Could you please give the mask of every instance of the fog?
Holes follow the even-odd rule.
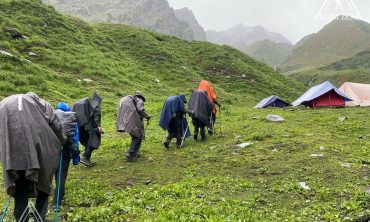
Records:
[[[370,1],[366,0],[168,0],[171,6],[176,9],[186,7],[190,8],[194,13],[198,20],[205,30],[224,30],[241,23],[247,26],[252,26],[261,25],[269,30],[280,33],[293,42],[296,42],[306,35],[317,32],[337,15],[347,15],[370,22]]]

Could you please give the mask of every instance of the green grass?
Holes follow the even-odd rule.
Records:
[[[73,102],[96,91],[103,96],[103,125],[105,132],[101,148],[93,154],[93,158],[98,164],[96,168],[71,167],[67,185],[66,201],[60,216],[67,221],[329,221],[341,221],[348,217],[353,220],[369,213],[370,195],[364,192],[369,183],[370,166],[364,163],[369,162],[369,141],[370,133],[368,108],[336,109],[255,110],[251,108],[258,100],[271,94],[276,94],[293,101],[304,89],[303,85],[280,74],[234,49],[200,42],[188,42],[172,37],[127,26],[106,24],[92,25],[73,18],[63,16],[36,1],[1,1],[0,6],[0,30],[9,27],[15,28],[29,38],[14,41],[5,31],[0,33],[0,49],[12,53],[14,57],[0,55],[0,97],[30,91],[34,91],[55,105],[59,101]],[[214,84],[223,105],[222,116],[223,133],[210,137],[206,144],[187,139],[184,149],[165,149],[161,144],[166,135],[157,125],[159,114],[165,97],[183,92],[189,95],[202,78],[207,78]],[[131,93],[140,89],[147,97],[146,109],[154,116],[141,151],[142,156],[137,163],[126,163],[123,158],[130,142],[129,135],[115,133],[115,116],[118,98]],[[287,119],[284,123],[276,124],[267,122],[263,119],[270,113],[282,115]],[[303,191],[298,182],[307,182],[312,191]],[[239,148],[235,145],[244,142],[252,142],[251,147]],[[314,158],[309,155],[323,152],[324,158]],[[342,123],[336,119],[344,115],[349,119]],[[5,190],[1,189],[0,199],[6,200]],[[341,163],[350,163],[351,168],[342,168]],[[28,56],[29,51],[35,52],[37,56]],[[146,180],[153,180],[153,184],[145,185]],[[78,81],[87,78],[94,82]],[[28,58],[32,63],[23,60]]]

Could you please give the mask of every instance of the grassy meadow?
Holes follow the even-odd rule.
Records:
[[[275,94],[292,101],[305,91],[304,85],[277,72],[265,65],[230,47],[201,42],[188,42],[172,37],[128,26],[107,24],[92,25],[71,17],[64,16],[37,0],[0,1],[0,49],[12,55],[0,54],[0,99],[13,94],[33,91],[54,105],[60,101],[72,103],[97,91],[103,98],[103,127],[107,133],[103,135],[101,148],[92,155],[98,165],[93,168],[71,166],[67,184],[66,199],[60,215],[62,221],[360,221],[370,214],[370,153],[370,117],[369,108],[331,109],[315,109],[297,108],[284,110],[276,109],[258,110],[251,108],[262,98]],[[218,118],[216,134],[203,143],[187,139],[183,149],[165,149],[162,144],[166,134],[158,126],[159,115],[166,96],[184,93],[189,97],[191,92],[203,78],[213,83],[222,104],[222,118]],[[147,97],[146,109],[154,118],[149,125],[139,161],[135,163],[124,162],[124,156],[130,142],[129,135],[115,133],[115,116],[119,98],[137,91],[142,91]],[[286,119],[281,123],[271,123],[264,119],[269,114],[278,114]],[[10,28],[22,34],[24,38],[16,39],[11,37]],[[0,192],[0,201],[7,198],[3,187]],[[249,141],[250,145],[242,149],[236,145]],[[304,181],[311,189],[305,190],[299,185]],[[12,205],[6,221],[11,221]],[[339,121],[338,117],[348,117],[344,122]],[[312,154],[324,154],[313,158]],[[51,211],[49,217],[54,218]]]

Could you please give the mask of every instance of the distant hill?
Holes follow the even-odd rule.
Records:
[[[251,44],[264,40],[269,40],[276,43],[290,43],[290,41],[280,34],[268,31],[264,27],[260,26],[251,27],[247,27],[241,24],[240,24],[232,28],[224,31],[207,31],[207,37],[208,41],[216,44],[233,46],[238,49],[243,50],[247,48]]]
[[[370,48],[370,24],[360,20],[348,19],[348,17],[340,17],[333,21],[317,33],[307,36],[297,44],[297,46],[287,61],[280,66],[280,70],[288,72],[298,72],[301,70],[317,69],[354,56],[365,49]]]
[[[205,41],[207,40],[207,36],[205,31],[201,25],[198,22],[196,18],[191,10],[187,8],[181,8],[183,9],[179,9],[175,10],[175,15],[178,20],[183,21],[184,21],[189,24],[189,25],[193,32],[194,39],[196,40]]]
[[[264,40],[257,42],[249,46],[246,49],[242,50],[252,57],[274,68],[276,68],[281,64],[287,60],[292,51],[294,46],[290,44],[286,43],[276,43],[269,40]]]
[[[183,39],[190,40],[204,40],[204,36],[205,34],[203,28],[198,24],[192,11],[185,9],[175,12],[170,6],[167,0],[44,0],[42,1],[53,6],[59,11],[70,15],[77,16],[91,22],[103,22],[127,24],[149,29],[166,34],[170,34]]]

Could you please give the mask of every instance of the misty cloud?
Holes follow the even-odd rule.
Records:
[[[335,13],[351,15],[357,15],[349,5],[353,2],[354,5],[358,10],[363,20],[370,22],[370,1],[366,0],[273,0],[168,0],[172,7],[176,8],[188,7],[193,11],[200,23],[206,30],[224,30],[232,27],[238,24],[242,23],[247,26],[252,26],[261,25],[272,31],[281,33],[293,42],[299,41],[304,36],[319,31],[323,26],[327,24]],[[317,16],[322,8],[326,8],[326,10],[322,10],[324,15],[319,17]],[[326,1],[327,6],[323,7]]]

